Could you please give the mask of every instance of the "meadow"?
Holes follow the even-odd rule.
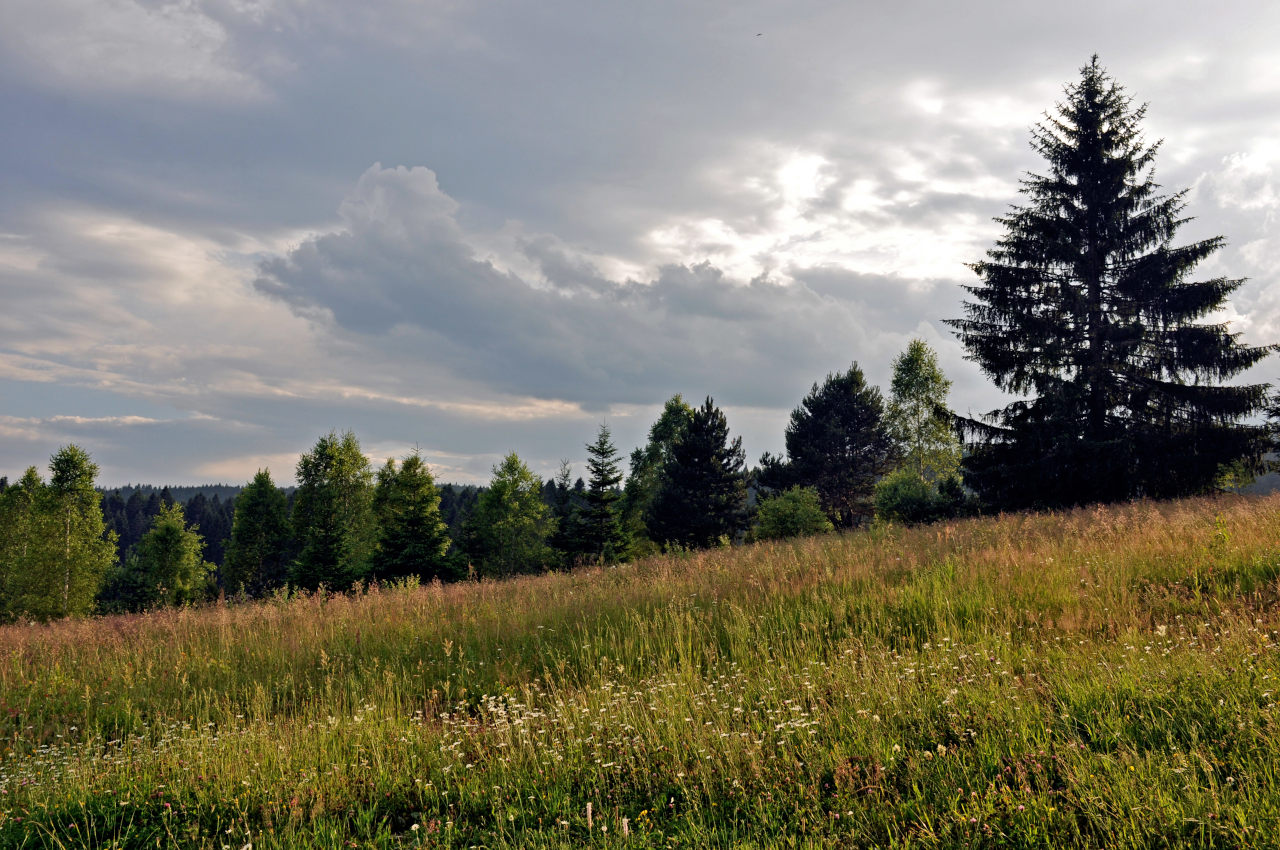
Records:
[[[0,629],[0,847],[389,848],[426,847],[1041,847],[1280,846],[1280,496],[1153,503],[968,520],[910,529],[890,527],[498,582],[382,587],[347,596],[315,595]]]

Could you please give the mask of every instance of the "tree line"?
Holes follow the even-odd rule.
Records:
[[[122,511],[131,540],[107,528],[93,484],[97,469],[82,448],[67,445],[52,457],[48,484],[31,468],[15,485],[0,487],[0,617],[48,618],[97,610],[127,610],[204,598],[216,592],[257,596],[285,587],[347,589],[361,582],[499,577],[582,564],[613,564],[654,552],[853,528],[873,518],[915,523],[981,511],[1057,507],[1144,497],[1169,498],[1212,491],[1226,477],[1235,483],[1267,468],[1280,409],[1267,384],[1225,384],[1276,350],[1276,346],[1248,346],[1216,316],[1242,279],[1191,280],[1194,268],[1224,245],[1221,236],[1179,246],[1173,240],[1186,218],[1186,192],[1162,194],[1153,174],[1158,144],[1146,143],[1139,127],[1146,111],[1106,74],[1095,56],[1031,136],[1048,169],[1022,179],[1023,202],[998,219],[1004,234],[979,262],[960,318],[948,320],[973,362],[1015,401],[981,416],[957,416],[946,404],[950,386],[930,346],[915,339],[895,361],[888,399],[868,383],[858,363],[815,384],[788,419],[784,455],[766,454],[748,471],[741,443],[710,396],[697,408],[674,395],[631,456],[627,476],[606,424],[588,446],[587,477],[572,484],[567,462],[551,481],[542,482],[514,452],[503,458],[485,488],[450,490],[446,506],[425,460],[418,452],[373,469],[352,433],[327,433],[297,462],[297,489],[287,495],[263,469],[235,498],[220,569],[205,559],[216,552],[204,542],[226,507],[182,505],[160,501],[140,537],[128,501]]]
[[[731,436],[726,416],[710,397],[695,408],[676,395],[666,402],[644,445],[631,452],[628,476],[607,423],[586,447],[586,478],[572,483],[567,461],[552,480],[542,481],[515,452],[503,458],[485,487],[438,486],[426,461],[418,451],[373,468],[352,432],[326,434],[296,463],[296,487],[286,492],[264,468],[227,503],[199,492],[181,505],[167,491],[98,494],[93,485],[99,468],[80,446],[66,446],[52,457],[48,484],[33,467],[12,487],[0,480],[0,617],[42,619],[95,612],[124,612],[224,596],[260,597],[284,588],[345,590],[366,582],[455,580],[470,577],[502,577],[587,564],[617,564],[646,554],[849,528],[875,514],[913,521],[963,509],[964,496],[953,482],[960,452],[944,408],[948,384],[931,350],[917,339],[896,363],[894,391],[887,406],[857,365],[816,385],[791,416],[785,457],[764,456],[761,469],[748,470],[740,438]],[[902,481],[913,481],[925,496],[910,506],[900,491]]]

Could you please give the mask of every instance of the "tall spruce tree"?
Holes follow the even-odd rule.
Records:
[[[378,542],[372,561],[371,577],[388,581],[411,576],[422,582],[449,578],[451,573],[447,556],[450,540],[447,527],[440,514],[440,495],[429,467],[419,452],[415,451],[398,465],[390,458],[377,474],[373,505],[379,528]]]
[[[793,411],[785,433],[786,459],[766,454],[761,458],[760,483],[770,490],[784,490],[796,485],[816,488],[824,511],[836,528],[851,528],[873,514],[872,496],[876,481],[892,469],[897,459],[897,450],[884,422],[884,403],[879,389],[867,383],[860,367],[855,362],[847,372],[828,375],[821,385],[815,383],[809,393]]]
[[[1204,322],[1244,281],[1220,277],[1197,282],[1188,279],[1194,267],[1225,244],[1221,237],[1174,246],[1174,234],[1184,222],[1185,191],[1162,195],[1151,170],[1160,144],[1147,144],[1139,128],[1145,113],[1104,71],[1095,55],[1054,113],[1032,130],[1032,148],[1048,162],[1047,174],[1030,174],[1021,181],[1026,202],[997,220],[1006,230],[984,260],[971,264],[981,283],[969,286],[964,318],[949,320],[974,361],[1005,391],[1024,397],[981,419],[966,421],[972,441],[965,479],[993,506],[1065,505],[1136,497],[1173,497],[1208,490],[1220,466],[1239,459],[1258,460],[1266,443],[1265,428],[1241,422],[1264,407],[1267,385],[1224,386],[1220,383],[1262,360],[1274,347],[1246,347],[1225,323]]]
[[[236,497],[230,538],[221,575],[222,589],[229,594],[244,593],[256,597],[282,586],[287,582],[293,547],[285,493],[275,485],[268,469],[258,471],[253,479]]]
[[[377,530],[372,508],[373,474],[354,434],[349,431],[341,434],[332,432],[320,438],[312,451],[299,457],[296,476],[298,482],[293,511],[293,527],[301,550],[293,565],[291,579],[296,585],[313,590],[322,585],[335,590],[344,590],[365,577],[376,540]]]
[[[745,460],[740,437],[730,440],[727,418],[708,395],[702,406],[694,411],[687,424],[676,438],[662,469],[661,480],[647,518],[651,537],[659,542],[697,548],[713,546],[724,539],[732,539],[745,527],[747,518]]]
[[[594,563],[617,563],[628,556],[628,539],[621,521],[620,501],[622,496],[619,486],[622,480],[618,453],[612,442],[610,430],[606,424],[601,424],[596,441],[587,445],[589,478],[587,483],[584,506],[580,516],[577,536],[583,553]]]

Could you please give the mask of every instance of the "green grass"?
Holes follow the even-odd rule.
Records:
[[[1280,497],[1135,505],[831,536],[496,583],[382,588],[358,596],[312,597],[0,629],[0,846],[7,847],[603,847],[1052,847],[1277,846],[1280,842],[1280,609]]]

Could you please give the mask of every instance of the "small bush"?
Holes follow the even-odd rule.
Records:
[[[759,508],[755,537],[762,540],[787,538],[812,535],[831,531],[834,527],[822,510],[817,492],[814,488],[797,486],[763,501]]]
[[[972,513],[970,501],[958,479],[953,476],[934,485],[924,480],[914,471],[902,468],[888,475],[877,484],[874,497],[876,516],[880,519],[909,525],[930,522],[945,518],[966,515]]]

